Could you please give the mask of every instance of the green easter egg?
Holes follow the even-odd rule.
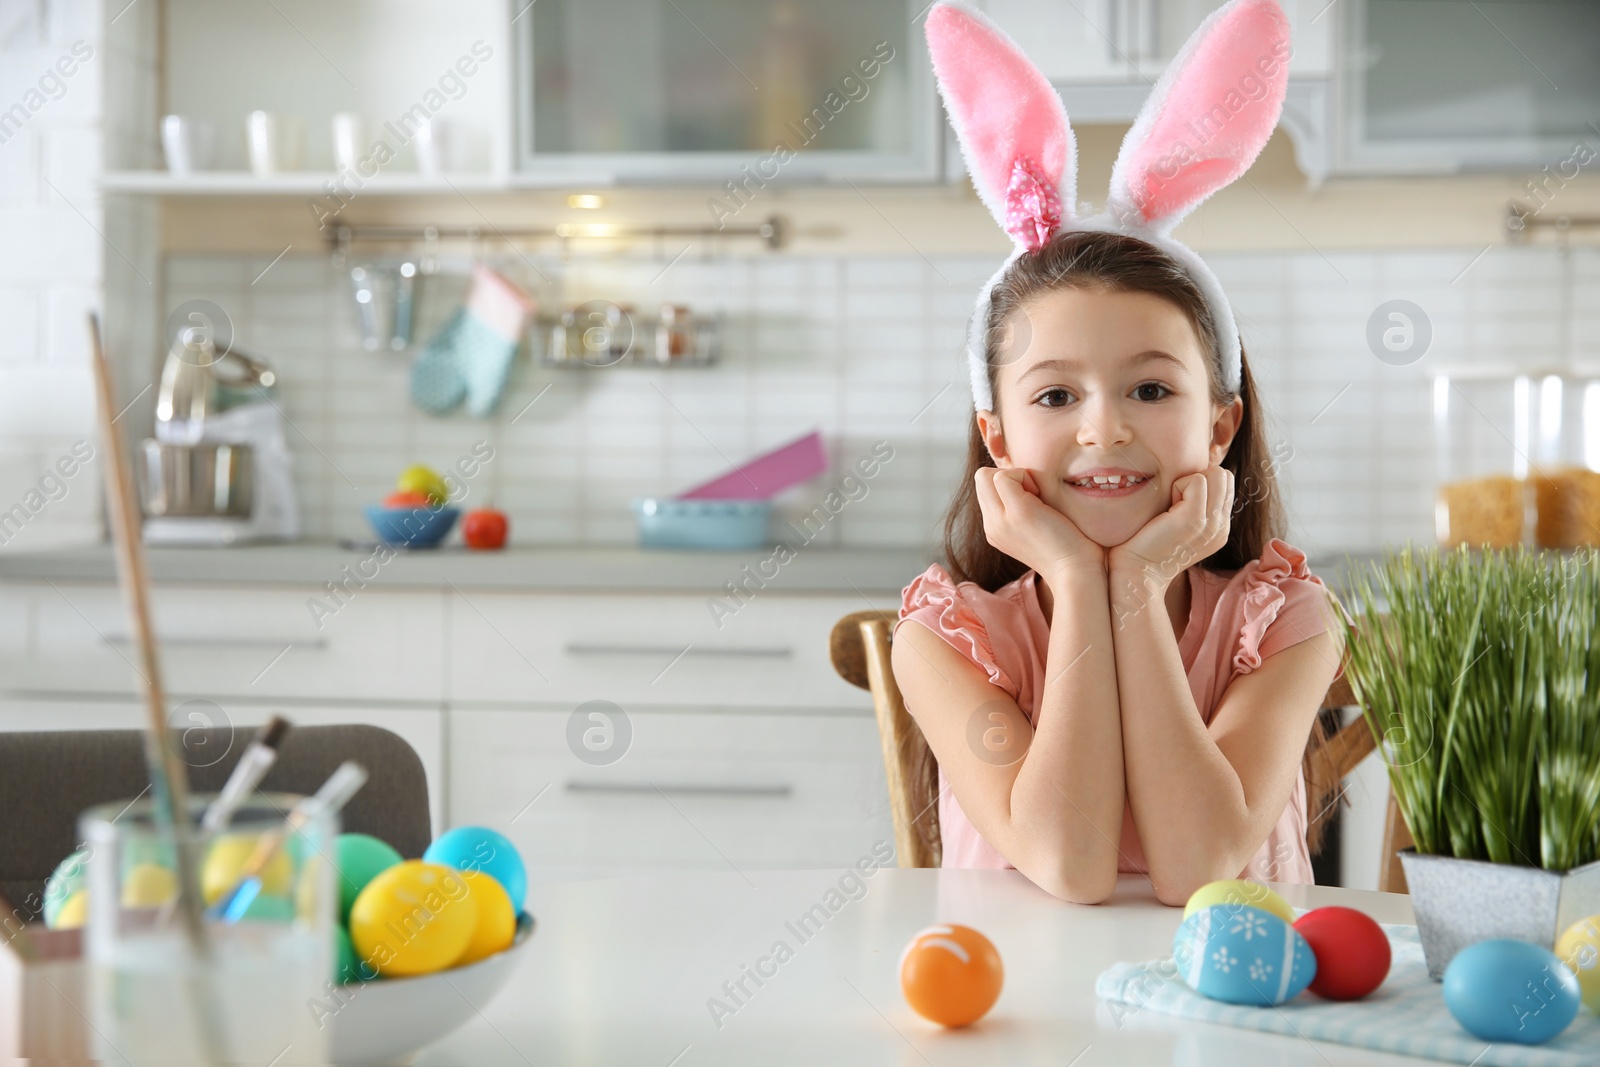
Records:
[[[348,930],[341,924],[336,924],[336,951],[334,984],[347,984],[363,981],[371,972],[361,966],[356,954]]]
[[[402,857],[392,846],[374,836],[358,833],[344,833],[337,838],[336,845],[341,923],[348,925],[351,909],[357,897],[372,879],[385,870],[402,862]]]
[[[63,859],[47,879],[42,910],[44,922],[48,928],[55,928],[58,913],[69,898],[84,887],[88,852],[80,848]]]

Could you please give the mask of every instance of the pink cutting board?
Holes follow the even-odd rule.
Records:
[[[680,494],[676,499],[692,499],[757,500],[768,499],[788,488],[823,473],[828,468],[820,433],[814,432],[762,455],[728,473]]]

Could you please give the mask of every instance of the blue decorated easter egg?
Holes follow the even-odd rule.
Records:
[[[496,879],[506,891],[516,915],[522,911],[527,885],[526,871],[519,853],[504,835],[486,827],[464,826],[452,829],[439,836],[424,853],[424,861],[462,870],[481,871]]]
[[[1512,939],[1493,939],[1472,944],[1452,957],[1443,977],[1443,998],[1450,1012],[1465,1029],[1483,1041],[1541,1044],[1563,1032],[1578,1013],[1581,996],[1579,983],[1557,955],[1540,945]]]
[[[1316,959],[1308,943],[1291,925],[1267,911],[1249,906],[1221,904],[1204,907],[1185,919],[1174,938],[1173,952],[1179,975],[1194,990],[1213,999],[1235,1004],[1264,1006],[1280,1004],[1300,994],[1316,975]]]

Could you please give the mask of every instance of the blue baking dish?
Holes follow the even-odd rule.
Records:
[[[631,503],[637,520],[641,547],[725,550],[760,548],[769,543],[768,531],[772,502],[763,500],[686,500],[662,498],[638,498]]]

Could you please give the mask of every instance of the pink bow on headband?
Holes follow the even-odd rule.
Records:
[[[1054,186],[1041,176],[1031,160],[1024,155],[1014,160],[1005,195],[1006,220],[1004,229],[1030,252],[1038,251],[1049,240],[1061,222],[1061,203]]]

